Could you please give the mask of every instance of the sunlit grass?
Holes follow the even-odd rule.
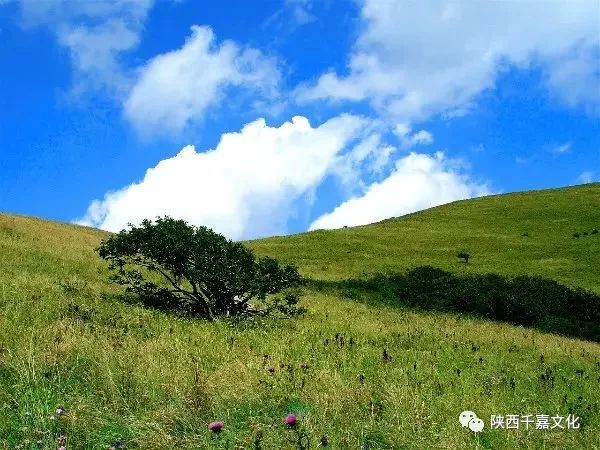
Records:
[[[107,270],[93,251],[103,234],[90,229],[0,215],[0,448],[57,449],[57,436],[65,434],[68,449],[106,449],[121,437],[128,448],[155,449],[190,448],[296,449],[298,432],[309,438],[312,449],[327,435],[331,448],[369,449],[563,448],[570,449],[597,448],[600,438],[600,345],[543,333],[538,331],[449,314],[422,312],[385,307],[364,294],[353,300],[311,286],[303,301],[309,312],[300,319],[237,324],[182,319],[128,303],[108,281]],[[600,262],[599,239],[574,240],[570,228],[592,228],[597,217],[586,206],[600,202],[599,186],[567,191],[569,200],[560,200],[564,192],[547,201],[516,200],[528,216],[530,240],[522,243],[520,222],[502,232],[503,219],[479,214],[490,210],[486,202],[469,213],[467,201],[410,218],[368,227],[269,240],[251,244],[260,252],[297,262],[302,272],[314,278],[342,279],[365,272],[430,263],[457,271],[534,272],[600,291],[597,270],[588,264]],[[582,417],[581,430],[521,431],[486,430],[478,437],[458,425],[458,413],[471,408],[488,423],[491,414],[576,414]],[[556,212],[539,213],[551,204],[561,209],[562,225],[543,225]],[[466,246],[474,257],[468,266],[455,261],[455,251]],[[289,429],[282,421],[288,412],[299,415],[299,429]],[[211,420],[223,420],[225,429],[218,435],[207,429]],[[64,416],[55,416],[59,405],[69,410]],[[504,205],[503,216],[515,214]],[[498,208],[498,199],[487,199]],[[456,213],[465,216],[457,223]]]

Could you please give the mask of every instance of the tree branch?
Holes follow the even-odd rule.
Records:
[[[150,270],[154,270],[160,273],[173,287],[175,292],[179,293],[191,300],[198,301],[203,306],[211,320],[214,318],[210,306],[210,299],[206,296],[204,292],[197,290],[194,284],[190,283],[193,287],[193,291],[192,293],[181,288],[174,278],[170,277],[167,273],[156,264],[147,262],[143,260],[137,260],[136,263]]]

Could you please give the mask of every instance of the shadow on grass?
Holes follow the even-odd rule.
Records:
[[[433,311],[465,313],[476,317],[505,322],[571,337],[600,342],[600,296],[592,292],[566,286],[552,279],[530,276],[508,277],[496,274],[459,276],[432,266],[424,266],[411,269],[404,273],[379,273],[368,278],[333,281],[309,280],[309,286],[322,291],[335,291],[344,297],[371,303],[377,300],[387,305]]]
[[[138,295],[128,292],[114,293],[105,293],[99,294],[103,300],[141,308],[150,311],[154,311],[169,318],[191,322],[206,323],[215,323],[219,322],[224,323],[239,330],[259,328],[263,330],[274,330],[288,325],[292,319],[304,316],[306,311],[300,306],[295,312],[287,314],[283,313],[279,310],[271,314],[250,314],[230,316],[220,316],[209,322],[204,318],[192,315],[181,309],[173,308],[168,304],[161,304],[157,302],[149,303]],[[69,304],[66,313],[68,317],[84,322],[93,322],[92,316],[86,308],[73,304]],[[103,322],[96,317],[95,321],[101,323]]]

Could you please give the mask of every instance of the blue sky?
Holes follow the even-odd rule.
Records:
[[[458,199],[493,193],[571,185],[600,180],[600,5],[596,0],[508,2],[411,2],[398,0],[316,1],[309,0],[212,2],[132,0],[94,1],[46,0],[0,1],[0,211],[32,215],[115,230],[143,218],[167,214],[210,226],[236,239],[368,223]]]

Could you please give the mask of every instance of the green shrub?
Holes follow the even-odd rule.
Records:
[[[240,243],[234,242],[205,227],[195,227],[181,220],[164,217],[154,221],[144,220],[139,227],[133,226],[104,240],[98,248],[99,255],[108,262],[113,272],[113,280],[120,284],[127,286],[127,290],[136,294],[147,305],[212,320],[220,316],[238,316],[250,314],[266,314],[276,311],[292,314],[297,308],[298,292],[294,290],[303,283],[296,267],[289,265],[283,267],[275,259],[266,257],[257,260],[251,250]],[[277,293],[283,293],[283,298],[277,297]]]
[[[459,252],[458,252],[457,256],[458,258],[463,260],[467,264],[470,258],[470,254],[467,251],[463,250]]]
[[[430,310],[463,312],[490,319],[504,321],[518,325],[535,327],[548,331],[600,341],[600,296],[588,291],[571,288],[551,279],[529,276],[508,277],[496,274],[486,274],[459,276],[435,267],[424,266],[411,269],[402,274],[376,275],[364,283],[363,287],[379,291],[389,303]]]

